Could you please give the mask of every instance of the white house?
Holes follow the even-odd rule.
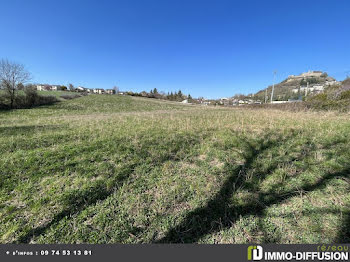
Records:
[[[39,91],[55,91],[62,90],[61,86],[59,85],[54,85],[42,84],[38,84],[37,86],[36,84],[36,89]]]
[[[79,92],[87,91],[85,90],[87,89],[81,86],[79,86],[75,89]]]
[[[41,91],[46,90],[44,85],[36,85],[36,87],[37,91]]]
[[[93,89],[93,93],[96,94],[104,94],[105,90],[103,89]]]
[[[314,85],[313,88],[314,86],[314,91],[323,91],[324,90],[324,86],[322,85]]]
[[[117,92],[113,89],[106,89],[106,93],[109,94],[114,94]]]
[[[324,90],[324,86],[322,85],[315,85],[311,87],[300,87],[300,92],[308,93],[311,92],[320,92]],[[291,92],[295,93],[295,94],[299,92],[299,88],[296,88],[291,90],[293,91]]]

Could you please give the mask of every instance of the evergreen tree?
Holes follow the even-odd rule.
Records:
[[[178,94],[178,99],[181,100],[183,99],[183,95],[180,89],[178,93],[177,96]]]

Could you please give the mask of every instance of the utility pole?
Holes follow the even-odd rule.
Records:
[[[265,91],[265,105],[267,102],[268,97],[267,94],[267,89],[269,88],[266,88]]]
[[[273,74],[273,84],[271,94],[271,104],[273,102],[274,88],[275,82],[275,78],[277,71],[274,71]]]

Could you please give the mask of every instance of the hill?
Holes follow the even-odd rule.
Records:
[[[326,87],[322,93],[317,94],[307,97],[306,102],[313,108],[327,110],[336,110],[340,111],[349,112],[350,110],[350,79],[348,78],[343,81],[337,84]]]
[[[279,100],[298,99],[300,95],[303,96],[307,95],[307,93],[316,93],[324,90],[328,86],[334,85],[338,83],[334,78],[329,76],[326,72],[318,71],[308,71],[310,72],[303,73],[299,75],[291,75],[283,81],[275,85],[274,94],[274,100]],[[271,92],[272,90],[272,86],[271,86],[258,92],[254,94],[254,98],[264,101],[266,89],[267,89],[268,98],[270,99]]]
[[[337,242],[346,243],[350,241],[350,189],[349,185],[350,131],[349,118],[346,114],[299,112],[295,113],[272,110],[255,110],[247,108],[228,108],[193,106],[150,99],[111,95],[91,95],[36,108],[0,111],[0,243],[260,243],[302,243]]]

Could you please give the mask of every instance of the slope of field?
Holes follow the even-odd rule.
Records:
[[[66,91],[38,91],[37,90],[38,94],[45,96],[54,96],[58,98],[62,95],[69,95],[73,96],[77,94],[78,93]]]
[[[234,243],[265,242],[288,243],[349,242],[350,214],[350,126],[349,115],[330,113],[283,112],[275,110],[225,109],[185,105],[140,98],[101,95],[83,97],[40,108],[0,112],[0,243]]]

